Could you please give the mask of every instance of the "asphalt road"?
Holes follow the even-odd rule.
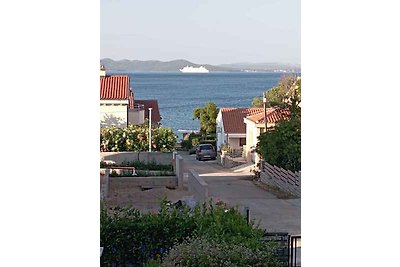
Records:
[[[189,155],[186,151],[179,153],[184,159],[184,172],[188,172],[189,168],[197,171],[202,178],[208,183],[209,189],[209,195],[215,200],[221,200],[232,206],[236,206],[240,210],[244,212],[245,207],[248,207],[250,211],[250,218],[255,220],[256,224],[270,232],[287,232],[292,235],[301,235],[301,199],[279,199],[271,193],[254,185],[251,179],[251,173],[247,170],[240,172],[235,172],[230,169],[226,169],[219,165],[216,160],[202,161],[200,162],[195,159],[195,155]]]

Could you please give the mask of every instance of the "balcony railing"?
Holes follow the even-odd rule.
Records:
[[[141,111],[145,109],[144,105],[142,104],[134,104],[133,110],[136,111]]]

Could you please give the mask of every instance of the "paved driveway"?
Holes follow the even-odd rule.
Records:
[[[250,181],[251,173],[247,171],[243,172],[235,172],[229,169],[225,169],[214,160],[200,162],[195,159],[195,155],[188,155],[186,151],[179,154],[184,158],[184,173],[191,169],[196,170],[200,175],[209,185],[209,195],[214,199],[219,199],[232,206],[237,206],[242,212],[246,206],[250,209],[250,217],[255,220],[263,228],[270,232],[287,232],[292,235],[301,234],[301,199],[279,199],[272,194],[258,187]]]

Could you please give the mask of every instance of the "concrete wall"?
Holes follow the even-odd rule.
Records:
[[[223,152],[222,154],[218,153],[217,156],[217,160],[218,164],[219,164],[225,168],[232,168],[240,165],[244,163],[243,162],[237,161],[234,160],[234,158]]]
[[[177,174],[178,182],[178,188],[182,189],[183,187],[183,176],[184,162],[182,156],[178,155],[175,156],[174,165],[173,163],[175,172],[176,176]]]
[[[109,178],[113,181],[120,181],[125,182],[123,181],[129,182],[130,185],[135,186],[144,186],[153,187],[151,186],[160,187],[169,187],[176,188],[178,185],[178,180],[176,176],[155,176],[153,177],[111,177]]]
[[[109,169],[100,169],[100,198],[103,199],[107,197],[108,196],[109,188],[109,173],[110,173]]]
[[[197,202],[201,204],[207,201],[209,195],[208,190],[208,185],[199,175],[195,170],[191,169],[189,169],[188,178],[188,185],[189,193],[193,195]]]
[[[138,161],[138,159],[142,162],[146,163],[154,161],[159,164],[172,164],[173,158],[172,152],[100,152],[100,160],[110,160],[114,161],[118,164],[122,163],[124,161]],[[139,159],[138,157],[139,154]]]

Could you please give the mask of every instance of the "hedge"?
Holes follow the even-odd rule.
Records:
[[[165,200],[161,203],[159,212],[155,214],[148,213],[143,214],[133,208],[116,208],[109,210],[102,204],[101,209],[100,246],[105,247],[100,261],[102,266],[142,266],[147,263],[152,266],[163,259],[167,262],[169,251],[176,251],[178,246],[196,238],[200,238],[223,244],[223,246],[234,247],[238,245],[245,247],[250,251],[257,251],[264,250],[270,253],[272,249],[262,241],[263,231],[252,224],[248,224],[243,216],[235,209],[217,205],[210,202],[192,210],[184,206],[178,207],[169,204]]]

